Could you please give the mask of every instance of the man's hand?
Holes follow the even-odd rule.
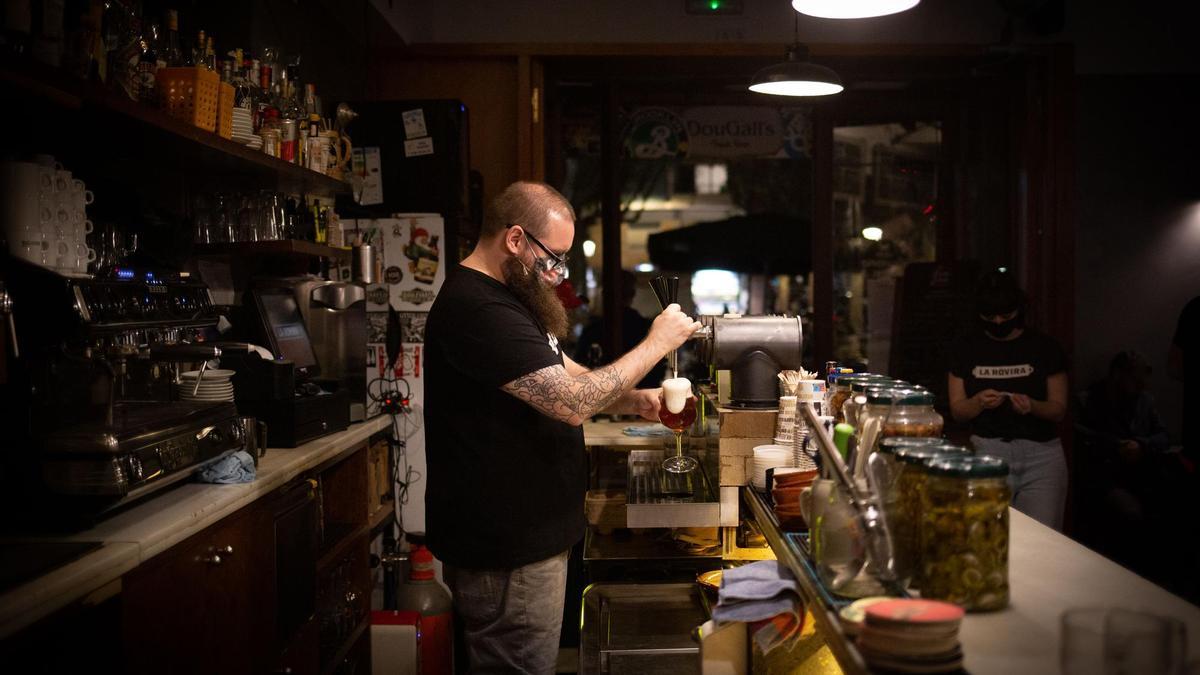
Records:
[[[982,409],[992,409],[997,407],[1003,403],[1005,396],[999,392],[993,389],[985,389],[976,393],[973,398],[976,400]]]
[[[1014,393],[1009,396],[1012,403],[1014,411],[1022,415],[1029,414],[1032,410],[1032,403],[1030,399],[1027,395]]]
[[[655,422],[659,422],[659,414],[661,387],[652,389],[636,389],[629,392],[629,402],[631,406],[631,411],[648,421]]]
[[[693,320],[682,312],[678,304],[672,303],[665,308],[654,320],[649,332],[647,340],[659,354],[664,355],[682,345],[697,331],[701,328],[701,323]]]

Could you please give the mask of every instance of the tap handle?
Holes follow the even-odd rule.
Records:
[[[651,288],[654,293],[656,298],[659,302],[660,308],[665,309],[669,303],[665,277],[660,276],[655,278],[650,281]]]

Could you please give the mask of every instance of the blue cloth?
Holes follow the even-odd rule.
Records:
[[[672,431],[664,426],[629,426],[622,429],[623,435],[641,437],[669,436],[674,435]]]
[[[238,451],[201,468],[197,472],[197,479],[201,482],[220,484],[230,484],[252,482],[256,477],[256,469],[253,458],[246,451]]]
[[[797,634],[803,625],[802,606],[795,579],[789,570],[775,560],[766,560],[723,571],[718,604],[713,611],[713,618],[717,623],[736,622],[750,623],[756,641],[763,653],[767,653]]]

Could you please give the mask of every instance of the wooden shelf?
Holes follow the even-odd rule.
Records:
[[[317,569],[319,573],[327,569],[329,565],[334,563],[341,559],[354,543],[362,541],[362,536],[369,532],[366,526],[353,527],[348,525],[338,524],[334,526],[327,526],[327,535],[331,533],[337,538],[334,543],[322,550],[317,562]]]
[[[273,157],[172,117],[153,107],[135,102],[101,86],[72,78],[64,72],[33,62],[16,62],[10,59],[0,59],[0,87],[8,90],[0,100],[11,100],[17,97],[39,99],[58,107],[81,112],[80,123],[95,125],[93,137],[120,144],[122,135],[133,130],[150,137],[150,144],[164,161],[170,158],[213,173],[249,176],[261,183],[271,183],[277,189],[288,192],[330,196],[350,192],[348,183]]]
[[[392,521],[394,516],[394,501],[390,500],[382,505],[375,513],[371,515],[368,526],[371,533],[373,534]]]
[[[287,256],[315,257],[339,260],[348,260],[351,250],[343,248],[333,247],[302,240],[276,240],[274,241],[242,242],[214,244],[195,244],[194,251],[198,254],[225,254],[236,256],[282,255]]]
[[[335,671],[342,661],[356,644],[370,626],[371,618],[369,611],[359,624],[350,634],[334,654],[331,659],[323,664],[321,671],[322,675],[326,675]]]

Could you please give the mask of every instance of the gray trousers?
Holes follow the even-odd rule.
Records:
[[[1013,494],[1012,507],[1047,526],[1061,532],[1062,528],[1068,487],[1068,469],[1060,439],[1043,442],[1020,439],[1006,440],[986,438],[972,435],[970,440],[977,453],[999,457],[1008,463],[1010,470],[1008,481]]]
[[[558,653],[565,596],[568,551],[550,558],[513,569],[473,569],[444,566],[444,577],[453,594],[454,605],[463,626],[471,673],[524,673],[539,675],[554,673]]]

